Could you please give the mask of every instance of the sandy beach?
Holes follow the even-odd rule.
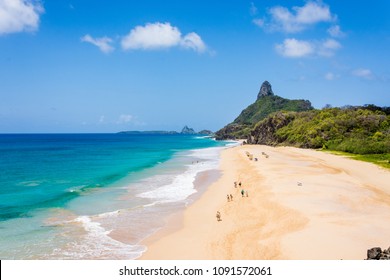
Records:
[[[142,242],[149,248],[140,259],[284,259],[308,260],[313,259],[323,260],[354,259],[361,260],[366,258],[367,249],[373,247],[389,248],[390,244],[390,172],[372,164],[325,153],[320,151],[299,149],[290,147],[272,147],[256,145],[246,145],[225,149],[221,155],[220,169],[222,176],[208,187],[206,191],[181,213],[172,216],[166,228]],[[216,211],[221,212],[221,221],[216,220]],[[234,181],[242,183],[242,187],[234,187]],[[233,200],[228,202],[226,194],[232,194]],[[241,197],[242,188],[249,195]],[[248,153],[253,155],[253,160],[249,160]]]

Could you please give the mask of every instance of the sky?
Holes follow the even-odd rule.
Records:
[[[147,0],[141,1],[117,0],[0,0],[0,133],[102,133],[126,130],[180,130],[185,124],[197,130],[206,129],[216,131],[235,119],[243,109],[255,101],[262,82],[266,80],[271,83],[274,93],[285,98],[310,100],[314,107],[373,104],[390,107],[390,0],[359,1],[315,0],[278,1],[274,0],[180,1]]]

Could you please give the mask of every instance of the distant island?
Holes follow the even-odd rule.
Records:
[[[117,133],[119,134],[138,135],[150,134],[159,135],[201,135],[214,136],[213,132],[209,130],[202,130],[198,132],[196,132],[193,128],[189,128],[186,124],[181,131],[182,132],[172,131],[157,130],[153,131],[122,131]]]

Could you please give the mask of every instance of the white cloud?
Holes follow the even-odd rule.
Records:
[[[332,16],[328,6],[320,2],[312,2],[308,1],[303,7],[296,7],[292,8],[296,11],[296,20],[298,23],[307,24],[314,24],[320,22],[327,22],[332,21]]]
[[[142,49],[146,50],[165,49],[178,46],[199,52],[203,52],[206,50],[206,46],[199,35],[193,32],[188,34],[183,37],[179,29],[173,26],[169,23],[162,23],[159,22],[155,23],[148,23],[144,26],[137,26],[131,30],[129,34],[124,37],[121,42],[122,48],[125,50],[133,49],[131,50]]]
[[[199,35],[193,32],[188,34],[181,39],[180,44],[180,45],[184,47],[184,48],[191,49],[197,52],[203,52],[206,50],[206,46]]]
[[[292,38],[288,39],[285,39],[283,43],[281,44],[276,45],[276,49],[278,53],[285,57],[288,57],[295,58],[308,56],[314,52],[314,48],[312,44],[311,43],[307,41],[303,41]]]
[[[40,20],[40,16],[44,11],[44,9],[40,2],[41,1],[29,0],[0,0],[0,35],[4,34],[22,32],[26,31],[31,32],[38,30]]]
[[[345,36],[345,33],[341,31],[341,29],[339,25],[333,25],[335,26],[331,26],[327,31],[330,35],[331,36],[337,38],[341,38]]]
[[[315,55],[329,57],[333,56],[337,50],[341,48],[341,44],[337,41],[333,39],[329,39],[320,42],[316,41],[312,41],[298,40],[294,38],[289,38],[284,40],[282,44],[277,44],[275,47],[276,51],[281,55],[285,57],[293,58],[297,58],[306,57],[311,55]]]
[[[108,37],[94,38],[88,34],[84,36],[81,39],[82,42],[87,42],[92,44],[98,47],[102,52],[107,53],[111,52],[115,49],[114,48],[111,44],[113,42],[111,38]]]
[[[307,28],[312,25],[322,22],[333,22],[336,17],[332,15],[328,6],[319,1],[308,1],[304,6],[300,7],[293,7],[291,12],[288,8],[280,6],[276,6],[269,9],[269,13],[271,17],[270,22],[262,25],[270,31],[281,31],[289,33],[295,33],[303,30]]]
[[[123,49],[154,49],[167,48],[178,45],[181,39],[181,34],[178,28],[170,25],[170,23],[148,23],[144,26],[137,26],[131,30],[129,34],[122,39],[122,45]]]
[[[374,76],[370,69],[358,68],[360,69],[356,69],[353,71],[352,72],[353,75],[364,79],[370,80],[374,78]]]
[[[317,53],[322,56],[329,57],[333,56],[337,50],[341,48],[341,44],[337,41],[333,39],[328,39],[324,41],[319,45]]]
[[[337,50],[337,49],[341,48],[341,44],[337,41],[333,39],[327,39],[327,40],[322,43],[324,44],[322,44],[324,48],[333,50]]]

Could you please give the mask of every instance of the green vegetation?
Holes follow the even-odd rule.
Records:
[[[256,102],[247,107],[233,122],[216,132],[216,139],[247,139],[248,144],[286,145],[304,148],[312,148],[339,153],[361,160],[375,163],[390,169],[390,107],[379,107],[374,105],[356,106],[345,106],[341,108],[331,108],[330,104],[321,110],[315,110],[307,100],[290,100],[274,95],[268,82],[263,82]]]
[[[272,145],[282,144],[305,148],[320,148],[357,154],[381,154],[390,153],[390,117],[388,108],[382,108],[371,105],[363,107],[327,108],[320,110],[314,110],[303,112],[278,112],[273,114],[256,124],[255,128],[251,131],[250,143],[254,143]]]
[[[310,102],[305,100],[291,100],[287,99],[274,95],[268,95],[270,96],[265,96],[259,99],[254,103],[249,106],[244,110],[241,113],[234,121],[233,123],[239,124],[250,125],[255,124],[265,118],[272,113],[283,110],[286,111],[293,111],[297,112],[310,110],[313,109]]]
[[[231,123],[226,126],[220,130],[216,132],[216,136],[218,140],[227,139],[243,139],[248,137],[253,129],[256,123],[262,120],[272,113],[277,112],[281,110],[288,111],[294,111],[298,112],[305,111],[313,109],[310,102],[306,100],[291,100],[287,99],[274,95],[267,95],[269,96],[264,96],[256,100],[256,102],[252,104],[242,111],[240,115]]]
[[[333,154],[345,156],[354,159],[373,163],[382,167],[390,169],[390,153],[380,154],[372,154],[360,155],[343,152],[326,150],[325,152],[328,152]]]

